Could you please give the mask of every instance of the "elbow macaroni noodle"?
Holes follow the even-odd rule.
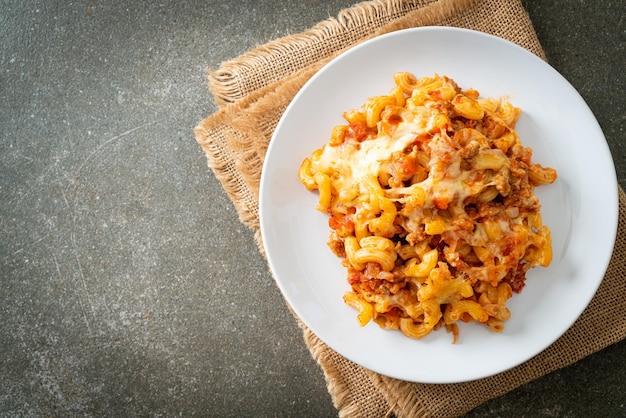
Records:
[[[539,203],[534,193],[534,186],[555,182],[557,171],[531,162],[532,149],[522,146],[514,128],[521,111],[503,99],[479,98],[478,90],[463,90],[450,78],[443,76],[417,78],[409,72],[399,72],[394,75],[395,85],[388,94],[367,99],[361,109],[344,112],[346,124],[334,128],[328,143],[303,161],[298,174],[307,190],[319,192],[318,210],[329,214],[330,237],[329,246],[343,260],[351,290],[344,295],[344,302],[358,310],[358,321],[361,326],[373,321],[383,328],[400,330],[409,337],[420,338],[442,327],[458,338],[458,322],[479,322],[499,333],[510,314],[506,301],[523,288],[527,270],[538,265],[549,266],[552,256],[550,230],[542,224]]]

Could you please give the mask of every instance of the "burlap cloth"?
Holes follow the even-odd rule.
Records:
[[[381,34],[412,27],[431,25],[463,27],[483,31],[512,41],[546,59],[529,18],[519,0],[386,0],[375,0],[358,4],[300,34],[288,36],[269,43],[222,64],[218,70],[209,72],[209,86],[220,109],[200,123],[195,130],[197,140],[207,155],[209,165],[234,203],[242,222],[254,230],[260,251],[264,253],[259,229],[258,208],[258,194],[263,159],[274,128],[284,110],[301,86],[327,62],[350,47]],[[330,349],[296,318],[303,331],[305,342],[324,373],[329,391],[340,416],[444,417],[461,415],[487,400],[503,394],[525,383],[570,364],[626,337],[626,279],[626,199],[624,191],[619,188],[619,230],[611,263],[597,294],[574,326],[550,347],[532,359],[506,372],[470,383],[448,384],[416,384],[389,378],[360,367]]]

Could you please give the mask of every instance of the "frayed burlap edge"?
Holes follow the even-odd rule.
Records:
[[[257,47],[235,59],[222,63],[219,69],[209,72],[208,84],[217,104],[221,106],[232,103],[273,82],[281,80],[313,63],[327,58],[330,53],[342,50],[371,35],[374,30],[414,9],[436,2],[436,0],[375,0],[361,3],[356,6],[341,11],[337,17],[321,22],[305,32],[287,36]]]
[[[394,412],[394,408],[389,403],[384,393],[386,389],[380,390],[374,386],[371,378],[372,372],[357,365],[326,346],[318,337],[298,320],[299,325],[303,331],[305,341],[313,357],[322,367],[328,390],[331,395],[333,403],[339,412],[339,417],[384,417],[389,416]],[[347,380],[346,376],[351,376]]]

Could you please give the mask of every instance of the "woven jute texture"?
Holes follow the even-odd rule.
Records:
[[[253,229],[260,251],[264,254],[258,215],[258,195],[263,159],[274,129],[284,110],[304,83],[324,65],[344,51],[368,39],[397,30],[422,26],[453,26],[483,31],[513,41],[544,59],[544,54],[530,21],[519,0],[376,0],[358,4],[300,34],[288,36],[258,47],[232,60],[225,62],[218,69],[209,72],[209,87],[220,109],[202,121],[195,130],[196,139],[206,154],[209,165],[235,205],[242,222]],[[445,417],[461,415],[487,400],[501,395],[525,383],[570,364],[626,337],[626,279],[626,194],[619,188],[619,229],[613,255],[604,280],[589,306],[574,325],[550,347],[532,359],[506,372],[469,383],[434,385],[405,382],[383,376],[358,366],[332,350],[321,341],[296,317],[303,332],[305,342],[324,373],[329,391],[340,416],[361,417],[383,416],[414,417]]]

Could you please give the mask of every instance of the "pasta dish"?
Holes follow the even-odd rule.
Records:
[[[387,94],[368,98],[361,108],[343,113],[346,123],[334,128],[327,143],[302,161],[298,175],[306,189],[319,192],[318,210],[328,214],[330,231],[329,248],[343,261],[351,290],[344,294],[344,302],[358,310],[357,320],[362,327],[372,320],[383,328],[399,330],[409,337],[420,338],[442,327],[453,334],[453,343],[458,339],[459,322],[478,322],[497,332],[502,331],[510,313],[505,302],[524,287],[527,271],[536,266],[548,266],[552,258],[550,229],[542,223],[539,201],[534,193],[534,186],[552,183],[557,179],[556,170],[532,162],[532,149],[522,146],[515,128],[521,110],[502,98],[483,98],[472,88],[463,90],[449,77],[437,75],[419,78],[408,72],[394,73],[394,86]]]

